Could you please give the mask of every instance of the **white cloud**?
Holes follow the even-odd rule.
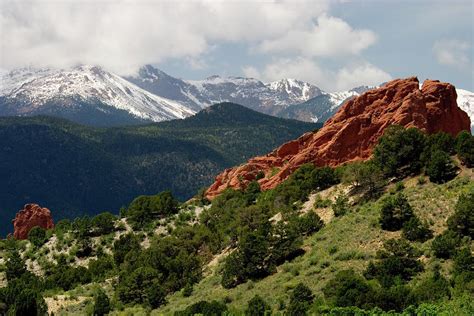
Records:
[[[325,82],[324,78],[325,76],[319,65],[314,62],[310,59],[301,57],[296,58],[282,58],[274,60],[266,65],[262,71],[258,73],[256,69],[253,69],[254,73],[254,77],[260,78],[266,82],[275,81],[284,78],[295,78],[311,82],[321,83]]]
[[[299,30],[297,29],[286,33],[281,37],[270,40],[265,40],[260,46],[260,51],[268,53],[277,52],[296,53],[300,55],[311,57],[317,56],[330,57],[358,54],[376,41],[376,37],[375,33],[369,30],[355,30],[343,20],[323,14],[317,18],[317,24],[308,29]]]
[[[311,59],[302,57],[292,59],[286,58],[276,59],[264,66],[261,71],[251,66],[244,67],[242,70],[245,75],[257,78],[267,82],[275,81],[284,78],[296,78],[307,81],[314,84],[324,90],[329,92],[336,91],[346,90],[363,85],[377,85],[382,83],[391,79],[390,74],[365,61],[355,63],[349,66],[345,66],[335,71],[321,67],[320,65]]]
[[[328,10],[328,1],[294,0],[242,1],[196,0],[169,1],[163,0],[104,0],[100,1],[82,0],[45,1],[37,0],[2,0],[0,7],[0,67],[9,68],[27,65],[40,66],[67,66],[79,63],[98,64],[122,74],[133,72],[138,67],[146,63],[158,63],[169,58],[186,58],[197,60],[213,46],[223,42],[247,43],[250,47],[270,38],[282,38],[290,29],[305,30],[311,25],[313,20]]]
[[[348,67],[344,67],[339,70],[336,75],[336,86],[337,90],[345,90],[353,88],[358,86],[365,85],[378,85],[384,82],[391,80],[392,78],[388,73],[377,67],[369,63],[365,62],[364,63],[353,65]]]
[[[242,71],[245,76],[251,78],[257,78],[261,77],[261,75],[257,68],[256,68],[252,66],[246,66],[242,68]]]
[[[433,51],[438,62],[443,65],[454,66],[454,67],[463,68],[469,65],[470,61],[469,57],[468,57],[470,46],[468,42],[455,39],[443,39],[435,42],[433,46]]]

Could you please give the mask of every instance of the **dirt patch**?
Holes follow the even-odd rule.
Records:
[[[334,213],[331,207],[318,208],[314,208],[315,201],[318,196],[323,199],[327,199],[334,203],[337,196],[342,193],[344,194],[348,194],[350,187],[341,185],[336,185],[320,192],[311,194],[308,199],[303,205],[301,210],[304,214],[314,209],[315,212],[321,219],[327,225],[334,217]]]
[[[88,299],[88,297],[82,296],[75,297],[73,298],[67,295],[56,295],[58,296],[50,297],[46,297],[45,300],[46,303],[48,308],[48,314],[51,315],[52,313],[57,314],[60,310],[65,308],[69,306],[77,305],[83,302]]]
[[[235,250],[230,248],[231,247],[227,247],[219,254],[214,256],[212,260],[206,265],[204,269],[203,274],[205,276],[211,275],[215,270],[219,263],[231,253]]]

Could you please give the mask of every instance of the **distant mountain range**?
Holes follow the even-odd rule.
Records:
[[[112,126],[150,122],[157,122],[188,117],[213,104],[224,102],[233,102],[265,114],[311,122],[324,122],[333,115],[346,99],[359,95],[374,87],[363,86],[340,92],[328,93],[309,83],[294,79],[284,79],[269,83],[265,83],[253,78],[212,76],[202,80],[185,80],[173,77],[149,64],[140,69],[136,76],[121,77],[96,66],[79,66],[63,70],[22,68],[0,75],[0,116],[19,116],[48,115],[66,118],[79,123],[96,126]],[[459,104],[470,116],[474,123],[474,93],[458,88]]]
[[[296,104],[304,102],[314,97],[322,94],[322,91],[317,87],[306,82],[292,79],[286,79],[266,84],[258,80],[252,78],[211,76],[203,80],[183,80],[172,77],[162,71],[148,65],[140,69],[137,77],[127,77],[126,79],[147,91],[185,104],[193,109],[201,109],[213,104],[221,102],[231,102],[240,104],[263,113],[274,115],[291,104]]]
[[[284,119],[262,114],[236,104],[224,103],[211,106],[189,118],[138,126],[106,128],[97,128],[78,125],[62,119],[47,117],[0,117],[0,223],[8,223],[25,203],[35,202],[50,208],[57,219],[96,214],[105,210],[117,212],[120,207],[127,204],[135,197],[142,194],[153,194],[165,190],[171,190],[181,201],[190,198],[201,188],[210,184],[217,173],[228,167],[244,162],[252,156],[264,154],[283,143],[322,126],[317,124]],[[9,226],[4,224],[0,229],[0,234],[6,233]]]
[[[117,125],[150,121],[161,121],[191,116],[196,112],[178,102],[167,99],[143,90],[119,76],[106,71],[99,67],[91,66],[80,66],[67,70],[39,69],[26,68],[15,70],[5,74],[1,78],[0,93],[0,116],[14,116],[49,115],[70,119],[77,122],[100,126]]]

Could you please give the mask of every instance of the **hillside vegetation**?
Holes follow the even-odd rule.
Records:
[[[0,291],[0,311],[18,315],[48,311],[58,315],[85,314],[150,315],[269,315],[473,315],[474,264],[472,239],[474,235],[474,137],[464,131],[455,139],[443,133],[427,136],[418,130],[395,126],[388,129],[379,142],[370,161],[353,163],[335,169],[305,164],[276,188],[262,193],[257,182],[253,182],[243,191],[227,190],[211,202],[199,194],[190,202],[181,205],[170,192],[138,197],[120,211],[120,218],[108,213],[59,222],[53,230],[32,229],[28,241],[2,240],[0,263],[4,272],[3,287]]]
[[[0,220],[4,223],[9,223],[24,204],[33,202],[50,208],[56,219],[73,218],[87,214],[92,215],[105,211],[117,211],[121,206],[126,205],[135,197],[142,194],[152,194],[169,189],[181,201],[191,198],[200,188],[210,184],[217,173],[228,167],[241,163],[253,156],[267,153],[280,144],[319,127],[319,125],[271,117],[231,103],[223,103],[211,107],[188,119],[146,125],[118,128],[95,128],[78,125],[64,120],[45,117],[23,118],[0,118],[0,125]],[[0,229],[0,235],[4,236],[13,227],[4,224]]]

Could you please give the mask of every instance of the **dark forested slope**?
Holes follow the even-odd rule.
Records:
[[[284,142],[319,127],[318,125],[290,120],[281,119],[258,113],[236,104],[222,103],[211,107],[190,118],[140,126],[117,128],[94,128],[78,125],[64,120],[47,117],[19,118],[0,118],[0,220],[7,224],[25,203],[32,202],[38,203],[51,209],[56,218],[73,217],[83,214],[93,214],[107,210],[116,210],[139,194],[151,194],[169,189],[181,200],[190,198],[200,188],[209,184],[217,173],[227,167],[241,163],[253,156],[267,152]],[[3,235],[9,225],[3,225],[0,231]]]

